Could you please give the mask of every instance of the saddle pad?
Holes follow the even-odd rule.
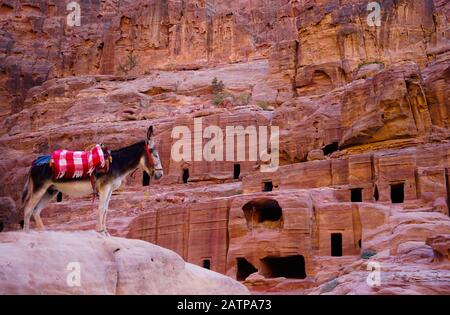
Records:
[[[101,145],[96,145],[91,151],[78,151],[58,150],[52,153],[50,162],[56,179],[67,178],[82,178],[90,176],[97,167],[105,167],[105,159]]]

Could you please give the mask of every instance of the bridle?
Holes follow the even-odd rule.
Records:
[[[150,167],[154,169],[155,165],[155,163],[152,154],[155,150],[155,148],[153,144],[152,144],[149,149],[149,145],[146,141],[145,148],[147,154],[148,162],[150,166]]]
[[[153,157],[153,154],[156,150],[155,145],[152,143],[150,146],[147,140],[146,142],[145,149],[148,158],[148,162],[151,169],[152,167],[154,171],[162,171],[162,168],[158,168],[158,169],[155,168],[156,164]]]

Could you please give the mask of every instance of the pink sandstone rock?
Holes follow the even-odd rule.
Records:
[[[119,238],[104,238],[93,232],[34,232],[28,233],[10,232],[0,234],[0,245],[2,253],[0,260],[2,284],[0,290],[1,294],[189,294],[248,294],[248,290],[242,285],[227,277],[185,262],[174,252],[142,241]],[[78,278],[80,286],[75,285]]]

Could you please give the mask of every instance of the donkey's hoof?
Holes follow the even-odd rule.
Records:
[[[104,230],[100,231],[96,231],[101,235],[106,237],[110,237],[111,236],[108,231]]]

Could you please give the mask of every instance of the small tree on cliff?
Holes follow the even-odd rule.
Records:
[[[227,91],[226,91],[224,83],[223,83],[221,79],[220,81],[216,78],[214,78],[211,83],[211,85],[213,92],[213,104],[217,106],[221,104],[226,98],[230,97],[234,99],[234,95]]]
[[[118,71],[120,71],[124,73],[125,75],[129,75],[127,74],[138,65],[137,59],[136,58],[131,51],[127,56],[126,60],[124,64],[119,64],[118,67]]]
[[[213,91],[214,94],[222,93],[225,87],[225,86],[222,80],[219,81],[216,77],[212,80],[211,84]]]

